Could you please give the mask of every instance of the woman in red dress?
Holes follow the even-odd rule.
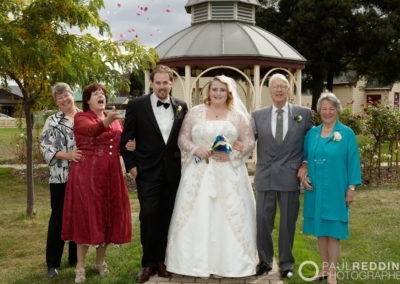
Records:
[[[65,196],[63,219],[62,240],[72,240],[77,243],[77,260],[75,282],[79,283],[85,281],[85,258],[89,246],[96,246],[96,259],[95,268],[102,276],[109,273],[104,259],[107,245],[127,243],[131,241],[131,212],[128,194],[120,162],[120,141],[122,130],[122,125],[118,119],[124,118],[117,113],[114,108],[107,116],[105,110],[107,99],[106,87],[96,82],[86,86],[83,92],[83,112],[76,114],[74,121],[74,134],[77,146],[81,150],[82,158],[77,162],[72,162]]]

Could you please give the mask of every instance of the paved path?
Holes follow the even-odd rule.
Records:
[[[279,270],[276,264],[275,259],[274,261],[273,268],[268,275],[264,274],[264,275],[258,277],[254,276],[239,278],[223,278],[219,279],[215,278],[204,279],[179,275],[174,274],[172,278],[169,279],[156,276],[151,277],[149,281],[145,283],[152,284],[184,284],[201,283],[206,284],[210,283],[239,284],[283,284],[284,282],[280,279],[280,275]]]

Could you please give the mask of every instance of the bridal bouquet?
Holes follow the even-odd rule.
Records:
[[[213,152],[221,151],[227,153],[228,155],[232,151],[232,147],[228,139],[223,135],[218,135],[215,140],[210,150]],[[195,157],[195,163],[197,163],[201,161],[201,158],[197,157]],[[206,160],[207,164],[208,162],[208,157]]]

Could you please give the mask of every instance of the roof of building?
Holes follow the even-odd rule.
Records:
[[[156,49],[160,56],[162,62],[172,61],[176,62],[179,58],[187,60],[202,60],[206,59],[210,62],[210,58],[216,58],[223,59],[227,57],[231,65],[237,63],[234,61],[243,61],[244,64],[258,64],[263,65],[263,60],[267,59],[274,61],[283,61],[296,63],[304,66],[306,59],[290,45],[283,40],[271,33],[259,27],[246,23],[234,21],[210,21],[193,25],[173,35],[159,44]]]
[[[187,4],[185,6],[187,12],[190,12],[190,7],[198,4],[210,2],[238,2],[255,5],[257,6],[261,6],[258,0],[238,0],[234,1],[230,0],[188,0]]]
[[[339,76],[338,76],[333,79],[333,83],[334,85],[343,84],[352,84],[356,82],[357,80],[357,74],[353,71],[349,71],[345,73],[344,73]]]
[[[15,95],[22,98],[23,96],[21,91],[17,85],[8,85],[8,87],[2,86],[0,86],[0,93],[7,94]]]
[[[368,81],[365,87],[366,92],[367,91],[380,90],[385,90],[389,91],[391,90],[393,85],[387,85],[383,86],[378,83],[379,82],[373,81]]]

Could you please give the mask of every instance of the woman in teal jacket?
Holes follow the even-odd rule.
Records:
[[[355,186],[361,184],[361,176],[360,161],[356,137],[353,131],[348,127],[339,122],[338,118],[342,109],[340,102],[333,93],[323,93],[317,103],[317,110],[321,117],[323,124],[308,131],[304,143],[304,156],[308,164],[308,176],[301,178],[306,187],[303,216],[304,220],[303,230],[304,234],[312,234],[318,238],[318,244],[322,262],[322,272],[315,280],[320,281],[328,278],[328,283],[333,284],[337,283],[335,269],[340,250],[340,239],[348,239],[349,205],[353,202]]]

